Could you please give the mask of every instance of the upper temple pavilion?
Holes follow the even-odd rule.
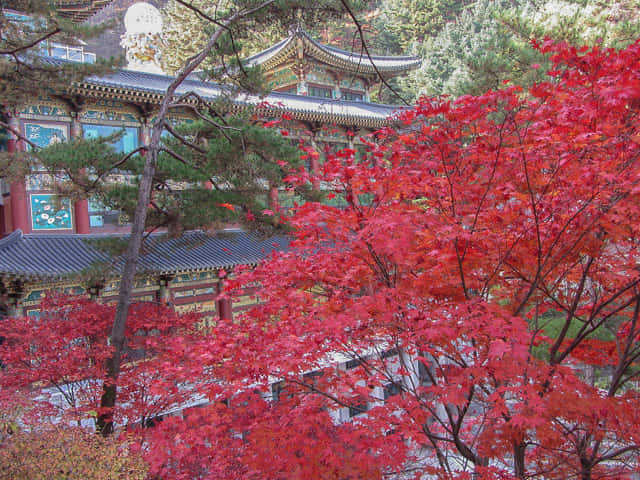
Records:
[[[299,25],[283,40],[245,60],[246,65],[260,67],[270,93],[265,97],[239,95],[229,105],[230,112],[251,109],[268,118],[286,116],[286,128],[293,140],[304,139],[315,145],[322,144],[340,148],[391,123],[400,106],[372,103],[369,98],[372,87],[381,81],[419,67],[418,57],[369,55],[363,51],[353,52],[318,43]],[[87,200],[72,201],[57,197],[47,184],[48,172],[33,171],[22,181],[0,179],[0,237],[7,236],[0,243],[0,309],[10,312],[35,311],[44,292],[55,286],[78,292],[96,291],[97,285],[83,285],[78,274],[98,256],[90,241],[95,236],[126,235],[128,220]],[[126,33],[121,41],[127,52],[128,66],[107,75],[90,77],[69,86],[66,91],[37,98],[13,112],[4,112],[11,126],[37,145],[42,146],[80,136],[91,138],[125,130],[113,147],[123,155],[149,142],[151,125],[164,94],[173,77],[163,74],[152,57],[137,55],[140,44],[147,46],[160,32],[153,6],[139,1],[129,8]],[[185,243],[197,237],[190,248],[180,243],[180,253],[170,262],[158,261],[151,248],[148,252],[152,258],[136,292],[139,298],[171,295],[175,304],[215,310],[217,270],[238,264],[257,262],[265,253],[264,243],[243,232],[226,232],[223,240],[204,241],[195,234],[185,235]],[[60,12],[76,21],[83,21],[110,2],[106,0],[88,1],[66,0],[55,2]],[[207,101],[216,99],[226,87],[222,84],[211,83],[192,76],[183,82],[176,94],[194,92]],[[55,44],[45,50],[53,61],[91,61],[95,57],[81,48]],[[212,251],[235,235],[239,240],[230,247],[234,255],[213,256]],[[115,292],[118,281],[116,277],[105,279],[98,294],[107,297]],[[10,152],[26,150],[25,142],[10,133],[7,147]],[[175,123],[191,120],[189,110],[175,110],[170,120]],[[58,255],[65,251],[73,252],[81,261],[70,261],[62,269]],[[156,244],[164,253],[172,246]]]

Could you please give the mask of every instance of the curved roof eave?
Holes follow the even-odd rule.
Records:
[[[367,55],[365,51],[357,53],[322,44],[309,36],[307,32],[299,27],[288,37],[273,46],[246,59],[246,63],[251,66],[263,65],[267,68],[272,67],[285,60],[296,47],[296,39],[302,39],[304,51],[312,57],[330,65],[349,71],[370,75],[374,75],[378,73],[391,74],[399,74],[419,67],[421,63],[421,58],[413,56],[389,56]]]

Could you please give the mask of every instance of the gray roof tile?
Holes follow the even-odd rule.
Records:
[[[383,122],[400,110],[401,106],[363,102],[327,99],[300,95],[273,92],[264,97],[247,94],[238,94],[233,101],[238,105],[255,106],[261,104],[266,104],[276,110],[303,113],[314,113],[349,118],[362,118],[379,120]],[[90,85],[130,90],[163,96],[174,77],[127,70],[119,70],[114,73],[102,76],[95,76],[87,78],[83,83]],[[176,95],[182,95],[193,91],[207,100],[216,100],[224,93],[225,87],[219,84],[191,79],[187,79],[177,88]]]
[[[146,240],[138,265],[138,272],[173,273],[229,268],[238,265],[250,265],[258,263],[274,250],[283,250],[288,248],[289,242],[285,236],[279,236],[262,239],[250,233],[238,230],[229,230],[213,235],[200,231],[187,232],[178,238],[168,238],[163,234],[153,234]],[[24,234],[19,230],[0,240],[0,275],[20,277],[31,277],[46,278],[72,276],[104,263],[110,263],[113,267],[112,275],[116,275],[121,271],[123,264],[122,257],[111,258],[107,252],[100,249],[100,240],[117,238],[126,239],[123,235],[92,234],[88,235],[62,234]]]

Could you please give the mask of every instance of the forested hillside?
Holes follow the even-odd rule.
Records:
[[[639,20],[640,2],[636,0],[623,0],[615,2],[592,0],[479,0],[464,7],[453,21],[447,22],[423,38],[417,35],[409,46],[413,53],[419,54],[423,59],[422,68],[401,84],[401,91],[409,96],[450,94],[456,96],[463,94],[478,94],[500,87],[507,79],[526,86],[543,76],[549,66],[547,58],[533,49],[530,42],[532,38],[542,39],[548,36],[557,41],[566,41],[575,45],[593,45],[599,42],[606,46],[623,47],[635,40],[640,33]],[[407,0],[417,4],[424,0]],[[434,4],[440,0],[428,0]]]

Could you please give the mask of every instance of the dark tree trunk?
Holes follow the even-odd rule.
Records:
[[[525,463],[525,456],[526,448],[525,444],[521,443],[514,443],[513,449],[514,463],[514,474],[516,478],[521,479],[525,479],[526,472]]]
[[[256,8],[246,11],[238,11],[227,18],[218,22],[219,26],[209,39],[206,45],[198,55],[190,59],[180,71],[167,90],[154,125],[141,179],[137,204],[125,259],[125,264],[120,285],[117,307],[111,333],[109,340],[114,349],[112,357],[106,361],[106,378],[104,382],[100,406],[101,410],[97,423],[98,431],[103,435],[110,435],[114,432],[113,412],[117,399],[117,380],[119,375],[125,341],[125,331],[134,283],[137,263],[143,238],[151,192],[166,116],[176,90],[189,74],[202,63],[216,44],[219,38],[234,21],[262,9],[275,0],[267,0]]]

